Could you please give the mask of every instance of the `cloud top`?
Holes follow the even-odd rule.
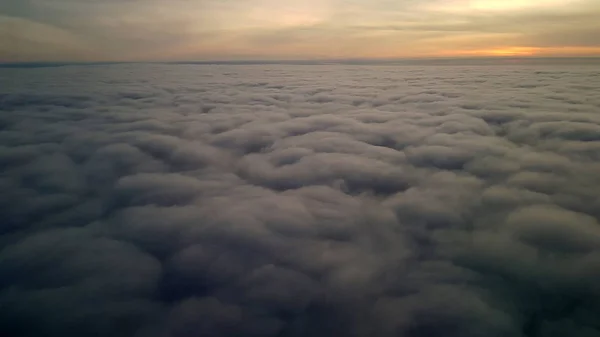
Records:
[[[482,67],[438,66],[429,67],[248,65],[114,65],[1,70],[0,103],[0,165],[2,169],[0,207],[0,331],[11,336],[128,336],[145,337],[240,336],[520,336],[525,337],[598,336],[600,239],[600,125],[598,88],[600,76],[595,67],[505,66]]]

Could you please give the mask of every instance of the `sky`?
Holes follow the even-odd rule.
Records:
[[[600,1],[594,0],[291,0],[107,0],[102,2],[90,0],[1,0],[0,5],[0,61],[154,61],[199,60],[373,58],[484,56],[600,56]]]

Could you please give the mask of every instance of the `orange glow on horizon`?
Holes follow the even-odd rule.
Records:
[[[494,49],[488,50],[487,53],[494,56],[531,56],[540,52],[540,48],[517,47],[509,47],[511,48],[506,48]]]
[[[600,56],[600,47],[522,47],[518,47],[499,47],[487,49],[469,50],[462,50],[442,52],[439,56],[472,56],[476,57],[497,56],[521,56],[525,57],[530,56]]]

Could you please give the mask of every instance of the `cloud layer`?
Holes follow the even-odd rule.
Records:
[[[134,336],[138,337],[245,336],[475,336],[599,336],[600,190],[600,74],[595,67],[544,66],[430,67],[248,65],[118,65],[4,70],[0,74],[0,157],[2,194],[0,198],[0,332],[10,336]]]

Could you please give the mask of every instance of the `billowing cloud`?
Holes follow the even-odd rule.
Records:
[[[598,265],[600,261],[600,95],[600,74],[595,67],[544,66],[432,67],[250,65],[114,65],[4,70],[0,73],[0,165],[2,169],[0,207],[0,332],[8,336],[132,336],[143,337],[242,336],[472,336],[548,337],[553,336],[599,336],[600,294]]]

